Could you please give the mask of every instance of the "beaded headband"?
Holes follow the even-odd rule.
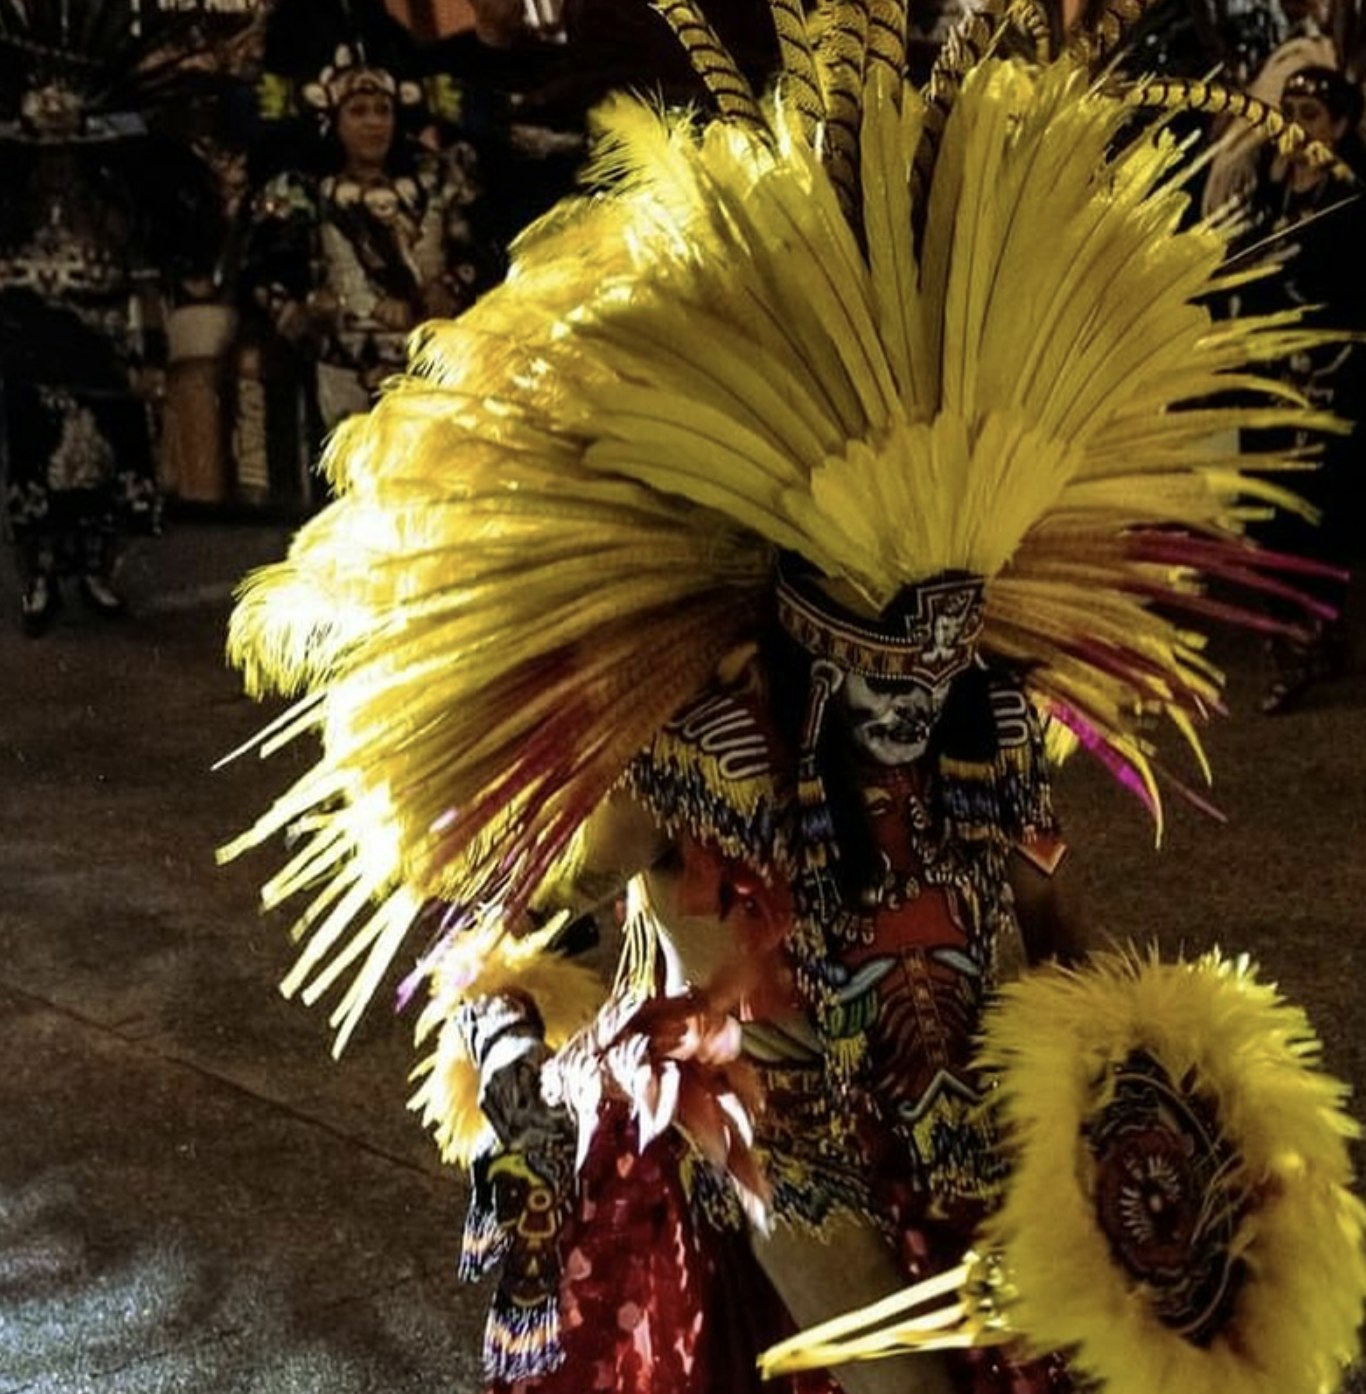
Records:
[[[396,105],[411,106],[421,101],[421,90],[415,83],[400,81],[386,69],[368,64],[361,53],[344,44],[337,48],[333,62],[322,70],[317,79],[303,86],[300,95],[308,106],[331,117],[351,98],[362,93],[377,93],[390,97]]]
[[[1331,68],[1320,66],[1310,66],[1293,72],[1285,81],[1282,95],[1305,97],[1320,101],[1333,117],[1352,116],[1354,107],[1359,103],[1360,95],[1342,74]]]
[[[905,587],[880,620],[859,619],[818,591],[810,582],[780,567],[777,595],[777,616],[782,629],[813,657],[822,658],[860,676],[919,683],[928,687],[939,687],[971,666],[983,626],[983,581],[975,576],[943,576]]]

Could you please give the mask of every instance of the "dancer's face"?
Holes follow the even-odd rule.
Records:
[[[1288,94],[1282,100],[1282,111],[1286,118],[1298,124],[1311,139],[1333,149],[1346,133],[1347,119],[1334,117],[1324,102],[1318,98],[1304,94]]]
[[[860,754],[880,765],[888,767],[907,765],[920,759],[928,748],[932,733],[947,700],[950,684],[930,687],[920,683],[869,678],[853,672],[845,672],[839,685],[837,698],[853,744]]]

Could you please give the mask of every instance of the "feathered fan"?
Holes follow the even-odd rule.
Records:
[[[762,1357],[768,1374],[949,1346],[1018,1342],[1034,1352],[1067,1351],[1073,1368],[1111,1394],[1145,1394],[1160,1387],[1195,1394],[1320,1394],[1336,1389],[1355,1354],[1366,1295],[1366,1210],[1349,1189],[1352,1177],[1347,1141],[1360,1130],[1341,1110],[1348,1088],[1318,1068],[1320,1046],[1304,1014],[1259,980],[1248,963],[1215,954],[1185,964],[1103,955],[1084,971],[1043,970],[1007,987],[984,1021],[981,1063],[996,1083],[990,1096],[1012,1164],[1001,1207],[981,1228],[979,1247],[963,1267],[859,1312],[801,1334]]]

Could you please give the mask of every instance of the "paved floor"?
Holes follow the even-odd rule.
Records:
[[[0,580],[0,1394],[280,1394],[475,1390],[480,1298],[453,1280],[463,1195],[403,1106],[411,1024],[373,1016],[340,1065],[330,1062],[323,1014],[281,1001],[272,988],[290,959],[283,920],[259,917],[253,891],[269,856],[217,871],[211,854],[285,783],[288,761],[209,767],[261,723],[220,658],[230,580],[284,547],[279,528],[186,524],[130,553],[122,579],[138,614],[107,627],[71,608],[40,643],[18,636],[10,577]],[[1271,722],[1253,715],[1255,646],[1240,643],[1223,652],[1234,673],[1233,715],[1210,740],[1227,826],[1175,809],[1162,852],[1137,808],[1082,766],[1064,773],[1059,797],[1077,850],[1074,868],[1092,918],[1119,934],[1199,947],[1216,941],[1249,950],[1320,1022],[1334,1069],[1366,1085],[1366,1030],[1358,1015],[1366,910],[1366,678],[1344,681],[1303,714]]]

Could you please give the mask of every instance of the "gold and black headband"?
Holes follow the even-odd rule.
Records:
[[[879,619],[859,618],[822,593],[810,579],[781,566],[777,591],[777,617],[782,629],[808,653],[861,676],[917,683],[938,688],[971,666],[983,624],[983,582],[978,576],[939,576],[905,588]]]

